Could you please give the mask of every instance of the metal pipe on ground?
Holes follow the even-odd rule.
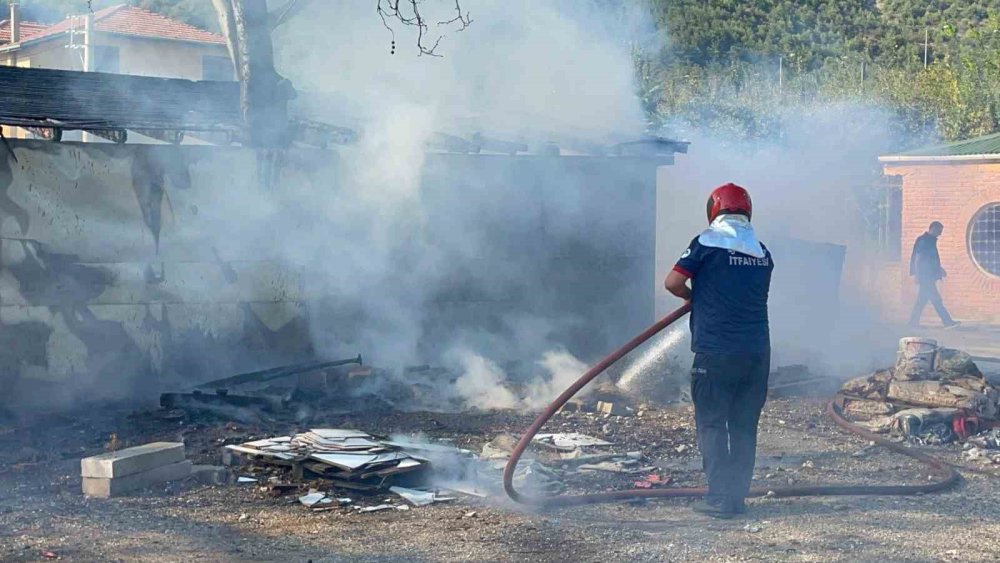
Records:
[[[277,367],[237,375],[200,384],[194,388],[198,389],[210,389],[225,388],[250,383],[260,383],[309,372],[352,364],[363,365],[363,358],[359,353],[358,357],[341,360],[329,361],[316,361]]]
[[[518,462],[536,434],[557,411],[585,386],[628,353],[690,312],[690,305],[686,304],[659,321],[599,362],[584,374],[546,408],[529,427],[513,449],[503,473],[503,485],[508,496],[517,503],[542,507],[572,506],[644,498],[683,498],[700,497],[708,493],[706,488],[632,489],[579,495],[555,496],[530,496],[515,490],[513,483],[514,472]],[[935,457],[888,440],[848,421],[842,416],[842,403],[837,397],[827,404],[826,413],[838,427],[890,450],[913,459],[928,466],[937,477],[935,481],[923,484],[903,485],[817,485],[751,489],[750,497],[852,496],[857,495],[911,495],[935,492],[948,489],[961,482],[961,476],[951,467]]]

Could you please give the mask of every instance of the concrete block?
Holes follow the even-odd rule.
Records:
[[[185,460],[184,443],[157,442],[81,459],[81,476],[87,478],[113,479],[143,472],[162,466],[176,463]]]
[[[631,414],[629,410],[625,406],[620,403],[599,401],[596,407],[597,412],[607,415],[618,416],[627,416]]]
[[[247,464],[248,456],[224,447],[222,448],[222,462],[224,466],[231,467],[238,467]]]
[[[115,478],[97,478],[83,477],[82,482],[83,493],[88,497],[105,498],[116,496],[162,483],[186,478],[191,475],[192,464],[189,460],[161,466],[142,472]]]
[[[226,467],[210,465],[192,465],[191,475],[200,483],[207,485],[223,485],[230,482],[230,474]]]

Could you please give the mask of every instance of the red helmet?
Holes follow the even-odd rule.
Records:
[[[728,183],[713,190],[707,202],[707,213],[709,224],[719,215],[725,213],[743,214],[749,219],[752,213],[752,205],[750,196],[746,189],[733,183]]]

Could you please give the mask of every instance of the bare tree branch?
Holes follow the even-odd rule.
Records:
[[[392,44],[391,53],[395,53],[395,32],[389,21],[398,21],[401,25],[416,27],[418,32],[417,46],[420,55],[426,55],[440,57],[435,51],[445,35],[439,34],[432,45],[428,46],[426,42],[430,35],[430,29],[419,7],[421,0],[377,0],[377,12],[381,19],[383,24],[392,36]],[[455,0],[456,17],[449,20],[437,22],[436,26],[445,26],[460,23],[461,27],[455,31],[462,31],[468,28],[473,21],[468,12],[463,12],[461,5],[461,0]]]
[[[457,13],[456,17],[449,20],[438,22],[438,25],[449,25],[453,23],[458,22],[462,24],[460,28],[455,31],[463,31],[471,25],[472,21],[469,12],[463,13],[460,3],[460,0],[455,0],[455,9]]]

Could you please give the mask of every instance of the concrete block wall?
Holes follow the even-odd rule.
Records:
[[[983,322],[1000,322],[1000,277],[982,270],[973,260],[969,250],[967,236],[970,222],[977,211],[986,205],[1000,202],[1000,159],[993,161],[947,161],[894,163],[885,165],[885,174],[902,176],[902,249],[900,267],[902,271],[899,295],[907,315],[916,293],[915,284],[908,275],[908,263],[915,239],[924,232],[932,221],[939,221],[944,224],[944,232],[938,243],[942,264],[949,276],[938,285],[946,305],[954,316],[961,319]],[[924,312],[924,322],[938,322],[930,306]]]

